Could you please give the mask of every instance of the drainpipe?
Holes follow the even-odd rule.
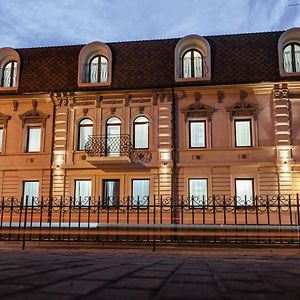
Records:
[[[53,105],[52,118],[52,140],[51,151],[50,168],[50,186],[49,197],[51,197],[52,199],[53,193],[53,167],[52,169],[54,159],[54,155],[53,150],[54,150],[55,132],[56,107],[55,102],[53,98],[53,94],[51,92],[50,95]]]

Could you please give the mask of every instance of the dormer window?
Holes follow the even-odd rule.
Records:
[[[199,51],[195,49],[192,49],[185,52],[182,58],[182,78],[193,78],[202,77],[203,75],[203,59],[202,55]]]
[[[112,54],[110,48],[105,44],[101,42],[93,42],[86,45],[81,49],[78,60],[78,87],[101,86],[107,86],[111,84],[112,76]]]
[[[283,33],[280,37],[278,41],[278,51],[279,67],[280,75],[285,77],[294,76],[300,76],[300,28],[291,28]]]
[[[284,71],[288,73],[299,72],[300,72],[300,45],[296,43],[290,43],[286,45],[283,50],[283,57]]]
[[[177,44],[175,48],[174,62],[175,70],[175,81],[178,82],[211,80],[211,53],[210,46],[207,40],[201,36],[195,35],[189,35],[180,40]]]
[[[108,68],[108,61],[106,57],[99,55],[98,55],[93,58],[92,59],[89,64],[89,82],[92,83],[103,82],[107,82]]]
[[[19,81],[20,65],[20,59],[19,55],[14,49],[8,48],[3,48],[1,49],[0,50],[0,90],[14,90],[18,88]]]

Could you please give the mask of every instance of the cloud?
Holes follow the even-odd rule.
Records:
[[[28,47],[69,44],[81,44],[96,40],[109,41],[116,41],[178,37],[193,33],[204,35],[279,30],[300,25],[300,6],[288,7],[288,0],[188,0],[84,0],[26,0],[1,0],[0,23],[0,47]]]

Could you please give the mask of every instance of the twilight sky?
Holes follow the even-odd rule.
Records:
[[[81,44],[97,40],[105,42],[182,37],[187,34],[212,35],[239,33],[283,30],[292,27],[300,27],[300,0],[0,0],[0,47],[11,47],[15,48],[26,47]]]

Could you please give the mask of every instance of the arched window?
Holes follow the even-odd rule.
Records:
[[[15,61],[9,61],[9,62],[5,64],[2,70],[1,75],[1,86],[4,87],[16,87],[16,83],[17,67],[17,62]]]
[[[144,116],[140,116],[136,118],[133,123],[133,132],[134,136],[133,140],[134,148],[139,149],[144,149],[149,147],[149,120]]]
[[[99,55],[97,55],[91,59],[89,66],[89,82],[92,83],[103,82],[107,82],[108,74],[108,61],[106,57]]]
[[[283,57],[284,71],[288,73],[299,72],[300,72],[300,45],[296,43],[290,43],[286,45],[283,50]]]
[[[87,118],[86,119],[82,119],[79,123],[78,134],[78,145],[77,150],[83,150],[85,149],[85,145],[88,141],[88,137],[93,134],[93,121]]]
[[[106,125],[106,155],[109,156],[120,156],[120,142],[121,126],[121,122],[119,118],[115,117],[112,117],[107,120]]]
[[[185,52],[182,57],[182,78],[190,78],[203,77],[203,56],[198,50],[192,49]]]

